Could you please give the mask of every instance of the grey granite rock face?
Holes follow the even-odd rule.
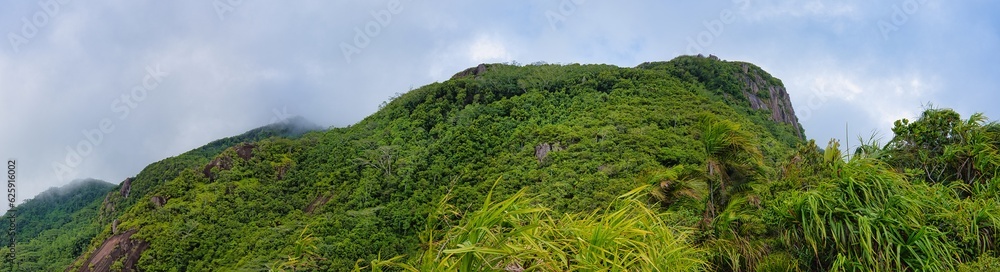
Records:
[[[758,69],[752,69],[748,63],[742,63],[740,72],[736,76],[743,84],[742,94],[747,98],[753,110],[768,110],[771,114],[771,120],[776,122],[788,124],[794,127],[794,131],[797,137],[802,138],[801,131],[801,126],[794,111],[790,97],[784,86],[780,84],[774,84],[765,79],[760,73]]]

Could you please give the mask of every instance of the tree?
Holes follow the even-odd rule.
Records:
[[[647,181],[652,187],[650,194],[655,201],[665,207],[670,206],[685,198],[689,199],[700,200],[707,194],[708,190],[705,180],[705,174],[700,166],[690,165],[678,165],[670,168],[657,170],[650,174]]]
[[[937,159],[943,155],[945,146],[952,144],[954,139],[951,135],[952,130],[961,120],[960,115],[949,109],[926,109],[917,121],[911,123],[908,119],[897,120],[892,131],[896,134],[891,143],[894,153],[891,160],[896,167],[903,168],[918,168],[923,171],[928,182],[942,182],[945,177],[947,170],[943,164],[938,163]]]
[[[996,123],[989,123],[984,115],[976,113],[964,121],[959,114],[950,109],[926,109],[917,121],[911,122],[906,119],[897,121],[893,130],[895,136],[888,147],[891,155],[888,161],[899,170],[916,169],[924,174],[926,181],[934,183],[960,181],[969,184],[990,180],[997,172],[1000,165],[1000,153],[998,149],[1000,138],[996,132]]]
[[[395,164],[397,159],[396,150],[397,148],[393,146],[379,146],[378,148],[364,151],[363,157],[357,158],[359,164],[373,167],[377,169],[385,176],[392,176],[394,164]]]
[[[717,215],[716,207],[724,207],[728,194],[727,190],[736,178],[745,180],[755,167],[759,166],[762,162],[762,154],[756,146],[755,141],[751,135],[741,130],[739,124],[726,120],[716,120],[712,118],[703,118],[698,136],[702,144],[705,157],[705,165],[709,186],[710,198],[707,203],[703,221],[707,221]]]

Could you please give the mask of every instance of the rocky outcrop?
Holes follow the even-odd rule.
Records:
[[[724,101],[738,105],[738,109],[747,106],[750,111],[764,111],[768,112],[770,120],[776,123],[789,125],[792,134],[800,139],[805,139],[804,134],[793,109],[790,97],[781,81],[754,64],[744,62],[723,60],[714,55],[697,55],[695,56],[680,56],[668,62],[649,62],[638,65],[637,68],[664,71],[682,80],[688,80],[703,84],[707,90],[723,97]]]
[[[233,166],[233,160],[232,153],[227,153],[230,155],[226,155],[226,152],[230,152],[232,151],[227,151],[218,156],[203,168],[202,172],[206,178],[208,178],[213,182],[216,174],[211,171],[216,168],[222,170],[230,170]],[[245,161],[249,161],[253,156],[253,150],[258,146],[252,143],[243,143],[232,148],[238,157]]]
[[[204,167],[202,172],[205,176],[205,177],[210,179],[210,180],[214,181],[216,175],[212,171],[212,169],[217,168],[224,170],[230,170],[232,167],[232,160],[227,157],[220,157],[213,160],[208,164]]]
[[[543,143],[536,145],[535,150],[535,157],[541,164],[544,160],[550,152],[555,152],[560,151],[564,149],[558,141],[552,144],[548,143]]]
[[[114,203],[112,203],[110,198],[113,194],[113,192],[108,192],[102,204],[100,212],[101,217],[100,220],[102,222],[106,222],[105,217],[111,218],[109,217],[114,213],[115,209]]]
[[[241,145],[236,147],[236,151],[238,156],[244,160],[249,160],[252,158],[253,154],[253,150],[257,147],[255,144],[249,143],[245,143]]]
[[[803,138],[801,126],[795,113],[791,102],[790,97],[785,88],[780,82],[775,83],[773,78],[765,73],[760,68],[747,63],[741,63],[740,70],[735,76],[743,84],[742,93],[750,103],[751,108],[755,110],[766,110],[770,112],[771,120],[780,123],[788,124],[792,126],[795,134],[798,138]]]
[[[124,180],[120,189],[120,195],[125,198],[127,198],[131,190],[131,184],[134,179],[130,177]]]
[[[483,74],[487,71],[487,67],[488,68],[486,64],[479,64],[478,66],[469,68],[458,73],[454,75],[451,79],[455,79],[465,77],[471,76],[475,76]]]
[[[319,195],[319,196],[306,207],[305,206],[304,212],[307,214],[312,214],[317,208],[321,207],[327,203],[332,197],[332,194],[327,193],[325,194]]]
[[[139,240],[130,238],[136,231],[130,230],[123,233],[112,236],[104,241],[99,248],[82,263],[78,267],[79,271],[83,272],[100,271],[111,271],[113,265],[120,260],[122,264],[121,271],[136,271],[136,265],[140,257],[142,252],[149,248],[149,243]],[[67,271],[73,270],[73,267],[68,267]]]
[[[156,208],[160,208],[162,207],[166,204],[167,200],[167,199],[161,196],[154,196],[150,198],[152,203]]]
[[[551,146],[547,143],[543,143],[535,146],[535,155],[536,159],[541,163],[551,150]]]

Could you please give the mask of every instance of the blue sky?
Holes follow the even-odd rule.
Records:
[[[0,74],[0,156],[19,159],[19,200],[78,178],[92,177],[118,183],[155,161],[190,150],[218,138],[234,135],[291,115],[300,115],[322,126],[347,126],[376,111],[379,104],[396,93],[446,79],[460,70],[485,62],[605,63],[629,67],[648,61],[666,61],[683,54],[700,53],[755,63],[784,81],[808,136],[822,142],[845,137],[845,124],[850,124],[851,140],[877,129],[888,141],[892,120],[916,117],[927,103],[955,109],[964,115],[979,111],[997,119],[1000,52],[1000,3],[993,1],[890,0],[886,1],[782,1],[770,0],[697,1],[611,1],[589,0],[515,1],[297,1],[229,0],[201,1],[99,1],[46,0],[5,2],[0,15]]]

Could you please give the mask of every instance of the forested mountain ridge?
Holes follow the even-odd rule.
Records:
[[[694,128],[707,119],[729,120],[750,134],[767,161],[774,162],[790,152],[799,139],[793,125],[772,121],[768,110],[753,110],[751,103],[737,104],[726,96],[728,90],[693,77],[674,77],[688,68],[668,62],[648,64],[649,68],[626,68],[604,65],[487,65],[481,73],[427,85],[392,99],[374,114],[352,126],[306,135],[299,140],[271,139],[228,149],[214,158],[171,171],[180,173],[132,201],[140,201],[118,217],[117,232],[108,226],[72,268],[87,271],[92,266],[136,267],[145,271],[229,269],[238,270],[310,268],[340,270],[352,268],[358,261],[414,253],[422,246],[419,237],[444,194],[450,195],[454,206],[463,210],[479,207],[496,179],[502,179],[494,190],[499,197],[509,195],[524,187],[543,194],[539,201],[559,212],[593,211],[609,204],[618,196],[644,183],[637,177],[667,166],[700,164],[705,158],[698,149]],[[742,64],[697,57],[680,57],[675,62],[693,59],[700,64],[691,69],[725,67],[738,73]],[[143,249],[94,259],[93,252],[112,252],[101,248]],[[112,203],[121,194],[111,194]],[[762,165],[760,171],[774,171]]]
[[[781,82],[752,64],[684,55],[671,61],[644,63],[633,69],[606,65],[485,64],[462,71],[448,81],[430,84],[392,98],[377,112],[354,125],[290,137],[260,137],[232,139],[155,163],[107,194],[94,221],[102,228],[67,271],[347,271],[351,270],[466,271],[830,271],[992,270],[1000,263],[996,257],[1000,185],[1000,127],[979,114],[964,119],[948,109],[929,109],[915,121],[900,120],[892,130],[896,135],[885,146],[871,139],[856,149],[848,160],[834,140],[824,149],[805,138]]]
[[[25,200],[23,204],[17,206],[19,215],[25,216],[34,220],[27,220],[18,224],[17,240],[23,242],[35,237],[41,232],[49,228],[56,227],[69,221],[69,216],[110,190],[115,185],[99,180],[86,179],[82,180],[76,180],[62,187],[49,189],[30,199]],[[9,221],[1,221],[0,225],[6,230],[9,225]],[[9,239],[5,232],[0,234],[0,238]]]
[[[252,130],[240,135],[217,140],[186,153],[151,164],[137,176],[117,185],[97,180],[80,180],[59,188],[52,188],[17,206],[17,271],[54,271],[63,270],[75,259],[86,252],[88,245],[103,229],[110,228],[115,218],[128,208],[159,182],[175,177],[183,169],[203,164],[225,149],[239,143],[260,140],[271,137],[298,137],[308,131],[321,129],[298,116],[287,120]],[[5,242],[0,270],[9,270],[16,268],[8,260],[9,252]],[[2,220],[0,224],[6,231],[9,221]],[[0,237],[7,241],[7,233],[3,232]],[[131,199],[124,197],[127,191]]]
[[[25,270],[60,270],[70,261],[83,252],[90,241],[99,231],[99,227],[90,220],[96,216],[97,205],[103,195],[115,185],[99,180],[87,179],[74,181],[60,188],[51,188],[17,206],[16,236],[19,252],[18,257],[26,263],[45,264],[50,261],[63,263],[55,266],[24,266]],[[3,231],[0,236],[5,245],[11,240],[6,230],[10,228],[9,211],[0,222]],[[4,250],[4,261],[10,252]]]

